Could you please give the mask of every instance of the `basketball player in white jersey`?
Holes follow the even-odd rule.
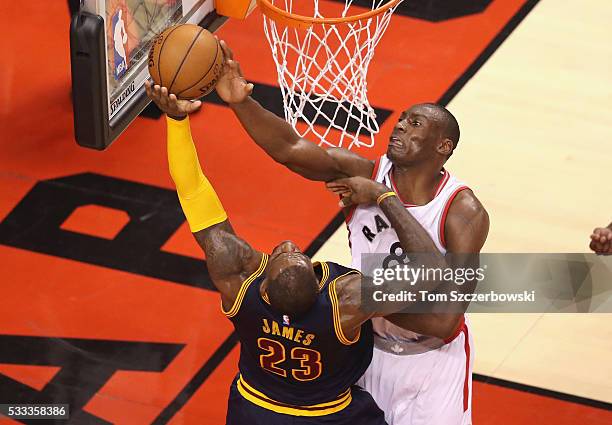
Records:
[[[489,221],[487,212],[471,190],[443,168],[459,141],[459,127],[454,117],[442,106],[431,104],[415,105],[401,115],[390,138],[387,153],[373,162],[345,149],[337,148],[326,150],[300,137],[287,122],[265,109],[249,96],[254,86],[245,81],[230,49],[222,42],[227,64],[217,86],[218,95],[228,103],[251,138],[275,160],[308,179],[328,182],[355,176],[368,177],[386,185],[395,192],[417,223],[412,233],[423,240],[422,252],[441,253],[479,253],[488,235]],[[432,345],[429,339],[398,327],[384,320],[375,322],[376,341],[372,364],[362,379],[362,385],[370,391],[391,425],[471,425],[471,370],[473,361],[472,338],[463,314],[447,314],[447,319],[455,322],[456,331],[437,349],[428,349]],[[385,253],[402,251],[397,235],[380,209],[372,205],[364,205],[347,212],[353,263],[358,268],[361,253]],[[341,182],[345,187],[359,182],[350,180]],[[336,184],[332,189],[342,192]]]

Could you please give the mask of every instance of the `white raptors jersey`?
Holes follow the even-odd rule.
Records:
[[[347,218],[347,223],[352,259],[352,267],[361,271],[361,254],[374,253],[382,254],[393,253],[398,254],[402,252],[397,234],[380,208],[376,205],[358,206]],[[408,211],[428,233],[438,249],[443,254],[447,253],[444,238],[444,227],[447,213],[452,201],[459,192],[468,187],[444,170],[443,174],[433,199],[425,205],[420,206],[409,204],[400,199],[404,204]],[[417,339],[419,335],[401,328],[382,318],[373,318],[374,333],[383,338],[397,340],[408,341]],[[392,164],[385,154],[375,164],[373,179],[388,186],[399,195],[392,177]]]

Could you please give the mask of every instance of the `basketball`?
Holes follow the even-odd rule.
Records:
[[[169,92],[174,94],[181,99],[195,99],[209,94],[215,86],[221,71],[223,62],[223,53],[218,42],[210,32],[199,26],[191,24],[183,24],[169,27],[155,38],[149,52],[148,61],[149,72],[154,82],[161,86],[167,87]]]

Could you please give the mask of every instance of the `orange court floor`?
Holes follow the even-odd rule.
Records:
[[[203,257],[182,217],[167,169],[164,119],[139,117],[107,151],[99,152],[78,147],[73,139],[68,29],[69,19],[65,1],[1,2],[0,15],[2,21],[0,84],[0,289],[0,403],[63,401],[70,404],[72,424],[224,424],[229,384],[237,372],[238,342],[229,322],[220,314],[218,294],[213,291],[204,268]],[[257,248],[268,251],[281,240],[291,239],[312,256],[342,222],[335,198],[320,185],[297,177],[272,161],[252,143],[230,110],[217,102],[207,102],[191,122],[203,166],[216,189],[237,232]],[[376,52],[369,74],[369,98],[384,118],[377,147],[358,151],[371,159],[385,151],[387,135],[403,109],[416,102],[433,100],[447,105],[538,3],[530,0],[492,0],[483,11],[436,21],[396,15]],[[473,417],[475,425],[611,424],[610,404],[564,393],[477,375],[473,387]],[[217,32],[233,48],[247,79],[255,83],[254,97],[279,103],[276,72],[261,24],[261,15],[256,10],[245,22],[230,21]],[[17,423],[0,417],[0,423]]]

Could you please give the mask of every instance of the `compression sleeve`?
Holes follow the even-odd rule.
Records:
[[[188,117],[182,120],[175,120],[167,117],[167,143],[169,168],[171,176],[175,184],[181,206],[191,229],[194,233],[226,220],[227,215],[214,189],[202,171],[200,166],[196,149],[192,139]]]

